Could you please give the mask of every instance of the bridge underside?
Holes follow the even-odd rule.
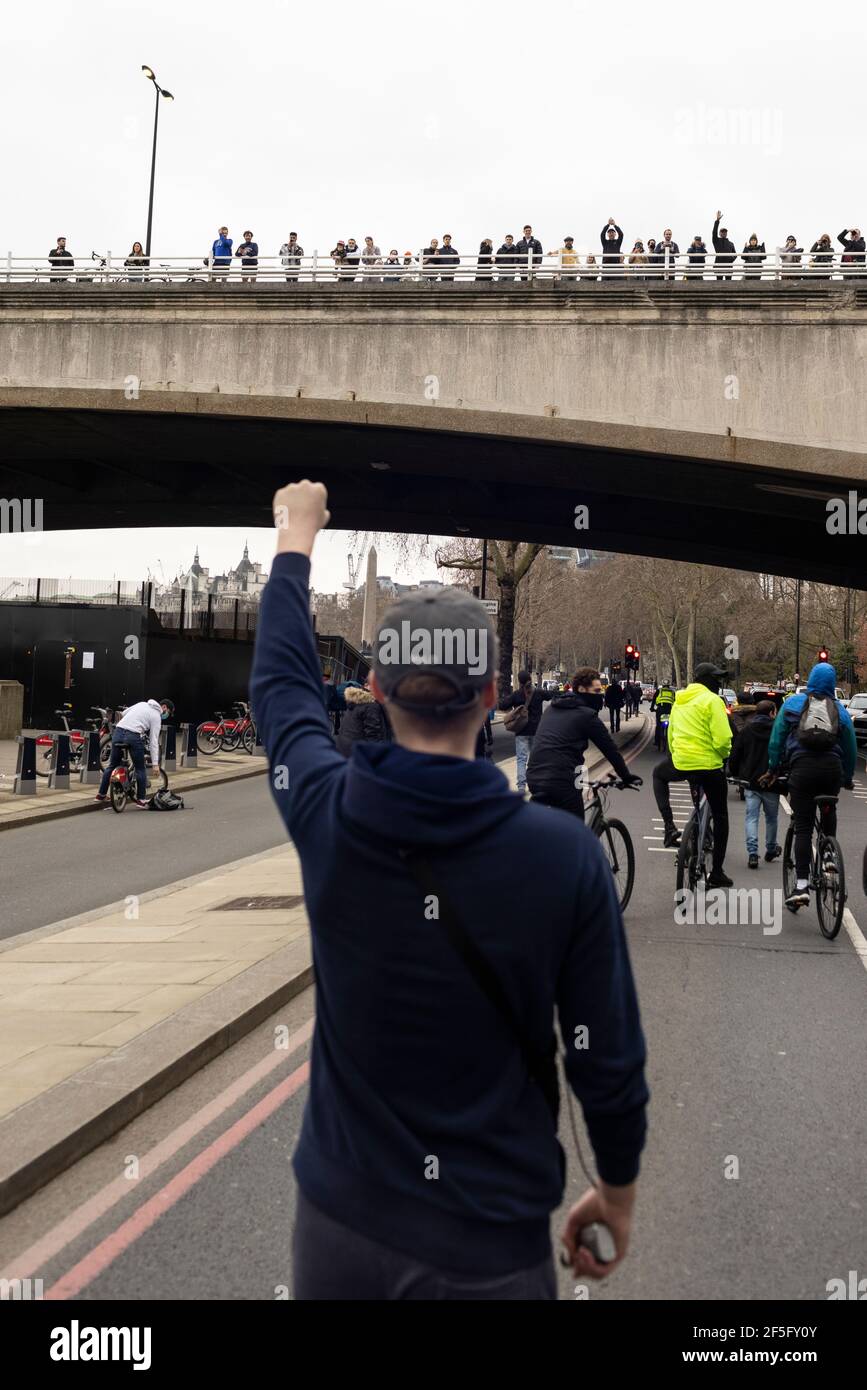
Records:
[[[269,525],[271,493],[282,483],[307,477],[327,483],[334,527],[369,530],[484,536],[643,554],[795,576],[860,588],[867,587],[864,536],[828,534],[825,501],[859,486],[853,479],[698,459],[515,438],[372,425],[101,410],[0,409],[0,498],[42,498],[45,530],[115,527]],[[575,530],[578,506],[588,508],[589,528]]]

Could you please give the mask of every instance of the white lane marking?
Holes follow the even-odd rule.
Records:
[[[648,846],[648,852],[659,852],[673,854],[677,854],[677,848],[667,848],[651,846]]]

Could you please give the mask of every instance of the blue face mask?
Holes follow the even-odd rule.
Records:
[[[168,722],[169,718],[169,713],[166,709],[161,712],[161,722]]]

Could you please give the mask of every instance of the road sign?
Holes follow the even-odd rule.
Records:
[[[491,616],[497,617],[499,610],[499,599],[483,599],[485,600],[480,600],[487,613]]]

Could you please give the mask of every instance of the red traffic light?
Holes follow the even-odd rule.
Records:
[[[627,644],[625,650],[627,656],[631,656],[634,652],[634,648],[632,644]]]
[[[821,662],[827,662],[829,658],[829,653],[824,647],[818,651],[818,660]]]

